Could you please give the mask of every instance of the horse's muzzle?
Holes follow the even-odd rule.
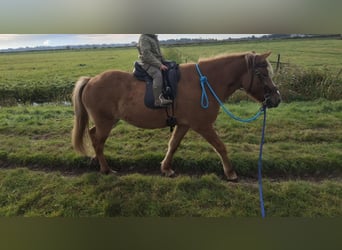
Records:
[[[269,94],[267,94],[265,95],[265,99],[263,103],[268,108],[273,108],[278,107],[279,103],[280,105],[281,99],[280,92],[277,90],[273,95]]]

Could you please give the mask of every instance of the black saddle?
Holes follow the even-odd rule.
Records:
[[[180,75],[179,66],[176,62],[170,61],[166,61],[162,62],[168,67],[168,70],[162,72],[163,76],[163,88],[162,92],[163,96],[167,99],[173,100],[176,98],[177,90],[177,86],[180,79]],[[146,89],[144,101],[146,106],[147,107],[152,109],[161,108],[154,105],[154,99],[152,85],[153,87],[153,80],[151,76],[143,69],[139,62],[134,62],[134,69],[133,73],[135,77],[139,80],[146,82]]]

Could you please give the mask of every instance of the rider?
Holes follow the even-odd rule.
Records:
[[[157,35],[153,34],[141,34],[139,40],[137,47],[138,47],[139,53],[140,63],[142,66],[153,79],[153,85],[154,105],[158,107],[163,107],[172,104],[172,100],[167,99],[163,97],[162,90],[163,82],[162,71],[165,71],[169,68],[163,64],[164,59],[160,49],[160,47]]]

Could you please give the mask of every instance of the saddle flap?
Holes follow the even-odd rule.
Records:
[[[147,72],[146,72],[138,61],[135,61],[133,70],[133,74],[138,80],[142,81],[151,82],[153,81],[152,77],[149,76]]]

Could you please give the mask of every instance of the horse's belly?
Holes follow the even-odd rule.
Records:
[[[133,111],[126,110],[126,112],[121,112],[121,116],[120,119],[121,119],[132,125],[140,128],[151,129],[161,128],[166,127],[166,121],[167,117],[165,111],[161,112],[161,110],[149,110],[148,108],[144,107],[135,107],[137,108]]]

